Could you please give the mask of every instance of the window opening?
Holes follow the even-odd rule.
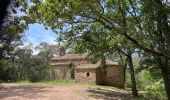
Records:
[[[86,73],[88,74],[85,76],[89,77],[90,75],[90,73]]]

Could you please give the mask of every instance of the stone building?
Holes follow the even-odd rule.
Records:
[[[88,82],[95,83],[101,85],[108,85],[117,87],[124,88],[124,74],[122,66],[118,65],[118,63],[112,61],[107,59],[106,62],[106,67],[104,70],[101,66],[101,63],[99,62],[92,64],[90,60],[87,55],[88,54],[65,54],[65,50],[63,48],[61,49],[60,50],[60,55],[55,57],[51,60],[52,70],[52,78],[56,80],[69,79],[73,79],[79,82]]]

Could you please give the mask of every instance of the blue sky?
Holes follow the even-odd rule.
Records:
[[[50,29],[46,30],[43,25],[39,24],[31,24],[30,26],[29,24],[29,29],[24,32],[25,35],[23,43],[25,44],[23,45],[27,45],[28,43],[32,43],[33,45],[37,45],[42,42],[46,42],[50,44],[56,44],[56,43],[55,41],[58,35],[51,30]]]
[[[25,45],[29,45],[27,44],[32,43],[34,46],[40,44],[42,42],[46,42],[50,44],[56,44],[55,40],[56,40],[58,35],[51,30],[50,29],[46,30],[43,25],[36,23],[37,24],[32,24],[28,26],[28,30],[25,31],[24,34],[25,35],[23,39],[24,46]],[[17,13],[18,11],[17,16],[19,17],[23,15],[24,15],[24,13],[20,11],[19,10],[18,8]]]

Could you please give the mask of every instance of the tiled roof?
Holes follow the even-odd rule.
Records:
[[[51,63],[52,67],[53,65],[60,66],[71,65],[69,64],[71,63]]]
[[[86,59],[87,58],[87,54],[67,54],[63,56],[56,56],[51,60],[61,60],[64,59],[62,60],[67,59]]]
[[[82,64],[76,67],[76,69],[91,68],[98,68],[99,67],[101,63],[99,62],[95,64],[88,63],[86,64]]]
[[[88,60],[88,56],[87,53],[83,53],[85,54],[66,54],[63,56],[59,56],[59,55],[54,57],[52,60],[51,65],[62,65],[60,66],[65,65],[69,65],[72,61],[73,60]],[[94,64],[89,63],[85,64],[82,64],[76,68],[88,68],[86,67],[91,68],[96,68],[101,64],[98,63]],[[119,65],[118,62],[114,62],[113,60],[107,59],[106,60],[106,65]],[[56,61],[61,61],[59,62],[54,62]],[[71,62],[68,62],[69,61]]]
[[[81,68],[98,68],[100,66],[101,62],[99,61],[95,64],[90,63],[84,64],[82,64],[76,67],[76,68],[80,69]],[[106,61],[106,65],[118,65],[118,62],[115,62],[111,60],[107,59]]]

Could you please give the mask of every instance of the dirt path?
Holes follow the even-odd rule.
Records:
[[[48,86],[29,84],[19,84],[13,83],[9,84],[1,84],[0,89],[0,100],[137,100],[132,97],[127,91],[114,88],[110,87],[104,87],[96,86],[98,87],[86,86],[79,85],[57,86]],[[143,99],[136,99],[139,100],[145,100]]]

